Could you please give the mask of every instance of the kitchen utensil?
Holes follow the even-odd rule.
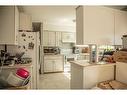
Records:
[[[26,70],[22,68],[21,68],[17,70],[16,74],[21,77],[23,78],[27,78],[29,76],[29,72]]]
[[[11,72],[8,77],[7,80],[6,80],[9,85],[14,86],[21,86],[24,81],[24,78],[20,77],[15,74],[14,74]]]

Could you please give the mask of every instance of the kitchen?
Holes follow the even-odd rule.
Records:
[[[27,74],[27,78],[25,75],[25,83],[29,82],[27,86],[21,89],[31,89],[90,89],[100,82],[108,80],[114,79],[114,68],[116,65],[113,60],[109,60],[111,54],[103,55],[109,53],[113,51],[123,49],[121,48],[126,48],[125,43],[127,37],[122,35],[126,35],[127,27],[126,28],[127,22],[127,12],[119,9],[115,9],[114,7],[90,6],[29,6],[0,6],[0,12],[3,15],[0,15],[1,24],[0,22],[0,37],[1,63],[1,67],[0,72],[2,77],[0,78],[1,83],[7,82],[10,85],[18,84],[12,78],[23,81],[18,76],[19,74],[21,78],[23,72]],[[84,74],[82,76],[82,71],[86,70],[87,66],[94,69],[91,65],[96,65],[97,62],[98,69],[95,69],[96,72],[100,68],[106,70],[106,72],[103,77],[101,73],[99,77],[101,77],[99,81],[92,81],[91,78],[93,70],[92,71],[88,70],[91,73],[85,78],[92,82],[87,84],[83,84],[84,80],[82,81]],[[105,78],[110,71],[112,73],[109,74],[109,78]],[[79,71],[75,68],[80,68],[82,65],[82,67]],[[94,75],[96,79],[98,73]],[[108,63],[102,62],[102,63],[99,61],[105,61]],[[110,68],[106,68],[109,64]],[[126,80],[121,82],[126,83]],[[100,72],[104,72],[102,69]],[[1,88],[4,85],[0,85]],[[18,88],[12,88],[17,90]],[[80,79],[82,80],[78,79],[78,75]],[[123,37],[123,40],[120,38]]]
[[[14,56],[14,59],[18,57],[15,55],[21,55],[17,62],[15,65],[10,63],[12,62],[10,61],[8,62],[6,72],[5,72],[3,64],[1,64],[1,70],[6,73],[7,73],[6,77],[1,78],[1,81],[5,80],[15,75],[9,74],[10,69],[7,69],[11,67],[11,66],[16,69],[26,67],[25,69],[30,69],[29,71],[30,75],[30,89],[39,89],[39,73],[41,74],[45,73],[62,72],[64,71],[64,65],[66,62],[66,60],[64,55],[65,54],[60,53],[60,49],[62,50],[62,48],[58,47],[63,47],[63,49],[64,53],[66,53],[64,50],[68,49],[67,54],[69,55],[68,52],[71,52],[70,56],[72,53],[72,48],[75,42],[75,29],[73,29],[73,26],[69,26],[69,25],[63,27],[63,23],[64,24],[69,22],[68,21],[64,23],[64,19],[62,24],[61,18],[63,19],[62,17],[58,17],[60,18],[59,23],[56,19],[53,23],[57,21],[58,23],[57,25],[61,22],[61,26],[57,26],[51,24],[46,25],[44,20],[42,24],[43,17],[41,20],[37,21],[37,19],[32,21],[33,17],[31,16],[37,17],[38,19],[38,14],[33,13],[33,15],[32,15],[28,12],[33,12],[33,9],[35,10],[34,12],[36,12],[36,8],[40,8],[38,6],[36,7],[29,7],[25,6],[19,7],[21,6],[15,7],[12,6],[8,7],[2,7],[1,5],[1,13],[3,13],[1,16],[1,20],[3,17],[3,20],[1,24],[2,29],[8,33],[8,29],[14,31],[15,35],[11,35],[14,37],[9,38],[12,33],[7,37],[6,33],[5,34],[0,36],[3,42],[1,42],[1,55],[3,54],[7,61],[8,59],[9,61],[8,57]],[[50,16],[52,7],[43,7],[42,5],[42,8],[45,12],[45,8],[47,8],[46,10],[49,11],[48,14],[43,15],[43,13],[39,15],[42,15],[42,17],[49,15],[48,19],[49,21],[51,16]],[[14,22],[13,19],[7,17],[7,21],[4,21],[4,16],[8,14],[8,17],[11,12],[12,16],[10,17],[15,17],[15,18]],[[27,62],[23,63],[22,62],[20,67],[19,61],[25,61],[28,60],[30,64],[27,64]],[[55,13],[62,11],[58,8],[60,7],[57,7],[52,10],[54,10],[58,9],[59,10]],[[70,7],[70,8],[68,14],[71,10],[75,11],[74,7]],[[10,25],[14,25],[13,26],[16,30],[11,29]],[[12,24],[7,22],[10,20],[15,23]],[[69,8],[69,7],[63,7],[64,11]],[[5,25],[9,27],[10,28],[5,28],[7,29],[6,31],[4,27]],[[72,20],[68,23],[75,24]],[[17,29],[18,27],[18,22],[19,24],[19,30]],[[24,65],[26,65],[30,66],[28,68]],[[73,12],[71,12],[71,14],[76,14]],[[5,64],[7,62],[4,62],[4,66]],[[32,10],[30,9],[28,8],[32,8]],[[17,30],[19,31],[17,34]],[[22,8],[26,7],[25,8],[25,9]],[[14,70],[13,73],[15,73]],[[60,14],[59,12],[58,15]],[[52,22],[52,17],[51,20]],[[10,39],[13,38],[15,39]],[[7,41],[5,40],[8,39]],[[17,65],[19,66],[14,66]]]

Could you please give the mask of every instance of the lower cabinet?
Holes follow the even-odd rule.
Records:
[[[56,46],[56,33],[54,32],[45,31],[44,33],[43,31],[43,45],[46,46]]]
[[[44,58],[44,73],[53,72],[59,72],[64,71],[64,57],[61,55],[45,55]]]
[[[54,64],[53,60],[44,60],[44,72],[52,72],[53,70]]]
[[[54,63],[54,71],[57,71],[55,72],[59,71],[63,71],[63,61],[59,59],[57,60],[55,60]]]

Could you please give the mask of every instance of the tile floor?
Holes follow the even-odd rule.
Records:
[[[40,84],[39,89],[46,89],[44,90],[49,89],[70,89],[70,64],[68,63],[66,64],[65,64],[64,68],[64,72],[62,73],[52,73],[40,75]]]

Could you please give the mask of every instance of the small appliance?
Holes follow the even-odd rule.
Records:
[[[80,51],[78,47],[73,47],[73,53],[75,54],[79,54]]]
[[[60,54],[60,48],[58,47],[45,47],[43,48],[44,54]]]

